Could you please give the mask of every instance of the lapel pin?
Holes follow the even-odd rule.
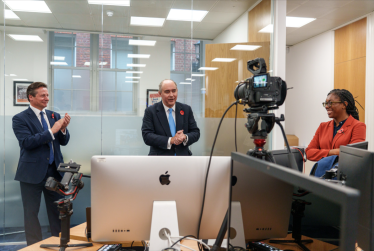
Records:
[[[181,115],[184,115],[184,111],[182,109],[180,112]]]
[[[54,114],[53,112],[51,116],[52,118],[53,120],[54,118]]]

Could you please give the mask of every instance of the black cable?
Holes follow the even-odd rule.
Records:
[[[89,241],[89,239],[87,235],[87,227],[86,225],[85,232],[85,236],[86,236],[88,243]]]
[[[235,119],[235,129],[234,127],[235,137],[234,135],[235,139],[235,149],[236,153],[238,151],[237,148],[237,114],[238,104],[236,103]]]
[[[134,241],[132,241],[130,248],[134,247],[133,246]]]
[[[186,236],[185,236],[181,238],[171,245],[170,248],[171,248],[179,242],[186,238],[190,237],[196,239],[198,239],[194,236],[192,235],[188,235]]]
[[[213,153],[214,148],[219,131],[223,119],[228,111],[233,105],[237,104],[238,101],[235,101],[227,108],[222,117],[219,123],[215,137],[213,143],[212,147],[208,164],[207,172],[206,173],[204,189],[203,195],[202,206],[200,215],[199,220],[197,234],[197,239],[199,239],[199,236],[201,223],[204,207],[206,193],[207,181],[210,168],[211,161]],[[198,246],[200,251],[201,251],[201,245],[200,242]]]

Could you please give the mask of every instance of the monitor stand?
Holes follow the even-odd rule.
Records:
[[[231,245],[236,246],[245,247],[246,245],[244,231],[244,227],[242,218],[241,203],[237,201],[233,201],[231,204],[231,208],[232,212],[231,213],[230,242]],[[226,239],[223,240],[221,245],[222,249],[227,247],[227,232],[226,234]],[[209,239],[206,245],[213,246],[216,240],[214,239]]]
[[[179,236],[179,230],[177,214],[176,201],[154,201],[153,204],[152,219],[151,223],[150,244],[149,251],[159,251],[170,246],[169,240],[165,234],[165,230],[170,236],[174,237]],[[179,245],[173,247],[180,251]]]

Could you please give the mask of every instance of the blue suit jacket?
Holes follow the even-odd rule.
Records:
[[[185,104],[177,102],[175,106],[176,126],[176,132],[183,129],[183,133],[188,136],[188,141],[185,147],[183,143],[177,146],[176,145],[172,145],[171,149],[167,149],[167,144],[169,137],[172,137],[167,117],[162,101],[161,101],[145,109],[143,120],[142,129],[142,134],[145,144],[150,146],[150,150],[149,155],[176,155],[192,155],[191,151],[188,148],[188,146],[198,141],[200,135],[200,131],[195,121],[191,107]]]
[[[66,128],[66,136],[60,130],[58,133],[54,134],[55,140],[53,140],[49,130],[45,131],[43,129],[41,123],[31,108],[29,108],[13,117],[13,125],[12,123],[13,130],[19,142],[20,150],[20,157],[16,174],[15,179],[19,181],[34,184],[40,183],[44,178],[47,172],[49,161],[50,148],[48,143],[52,142],[54,150],[54,156],[56,167],[58,167],[60,163],[63,163],[63,157],[60,149],[60,145],[67,145],[70,137],[68,130]],[[54,118],[52,118],[52,111],[46,110],[45,109],[51,129],[55,122],[61,118],[60,114],[54,112]]]

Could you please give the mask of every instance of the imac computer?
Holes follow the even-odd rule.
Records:
[[[162,225],[169,220],[169,215],[155,217],[155,202],[175,202],[178,226],[179,230],[178,236],[197,235],[197,231],[202,204],[205,177],[209,160],[209,156],[188,156],[184,157],[166,156],[93,156],[91,160],[91,208],[92,240],[98,242],[105,242],[112,241],[116,242],[150,240],[150,246],[152,250],[152,228],[156,228],[156,224]],[[249,221],[255,221],[269,223],[283,219],[278,223],[273,225],[270,233],[260,233],[255,230],[249,230],[254,238],[279,237],[284,236],[287,231],[290,205],[280,204],[276,207],[270,207],[265,203],[254,203],[254,201],[275,201],[279,203],[283,200],[291,201],[292,187],[265,177],[260,172],[252,171],[251,176],[252,198],[247,199],[244,195],[239,195],[238,199],[245,197],[242,203]],[[219,231],[229,206],[230,177],[231,157],[213,157],[208,177],[205,203],[200,230],[200,239],[215,239]],[[248,188],[240,177],[238,187],[242,185]],[[279,192],[273,192],[274,188]],[[159,227],[159,231],[165,227]],[[174,233],[169,234],[175,237]]]
[[[234,215],[234,209],[233,202],[238,200],[235,194],[246,193],[248,190],[246,186],[236,187],[235,182],[240,183],[239,179],[246,180],[250,183],[259,182],[269,180],[275,180],[288,189],[281,192],[278,190],[278,186],[273,187],[269,184],[269,195],[276,194],[282,198],[278,200],[271,200],[270,197],[266,197],[252,201],[252,203],[243,208],[242,212],[245,229],[254,229],[259,232],[273,231],[272,226],[278,223],[268,222],[265,226],[262,221],[257,221],[246,219],[247,208],[252,207],[258,207],[264,204],[269,208],[276,208],[280,210],[284,210],[284,219],[277,219],[287,226],[291,207],[292,194],[294,186],[302,188],[324,198],[332,201],[340,206],[341,210],[340,251],[349,251],[354,250],[356,235],[355,223],[357,219],[359,196],[359,191],[355,189],[327,182],[318,178],[309,176],[277,164],[269,162],[240,153],[231,153],[232,163],[231,172],[233,176],[241,175],[236,182],[235,178],[231,179],[232,183],[229,201],[229,216],[230,214],[227,231],[229,237],[231,234],[232,223]],[[251,175],[258,172],[262,174],[265,179],[257,182]],[[245,231],[245,239],[253,239],[252,235]],[[258,217],[263,217],[263,214],[268,212],[257,212]],[[286,226],[281,234],[286,235],[287,231]],[[246,170],[254,170],[252,174]],[[241,166],[238,164],[244,165],[245,169]],[[359,151],[359,149],[349,148]],[[229,239],[229,245],[232,239]],[[268,237],[273,238],[270,234]],[[244,169],[245,173],[242,173]]]
[[[346,186],[358,189],[361,194],[359,202],[358,231],[357,240],[358,246],[364,250],[374,250],[374,172],[374,152],[346,146],[340,146],[339,167],[339,179],[345,182]]]
[[[283,149],[281,150],[275,150],[271,151],[272,154],[274,158],[276,164],[287,167],[290,167],[288,156],[288,151],[287,149]],[[303,156],[304,154],[304,149],[291,149],[291,153],[293,154],[297,164],[299,172],[303,172],[304,160]]]

